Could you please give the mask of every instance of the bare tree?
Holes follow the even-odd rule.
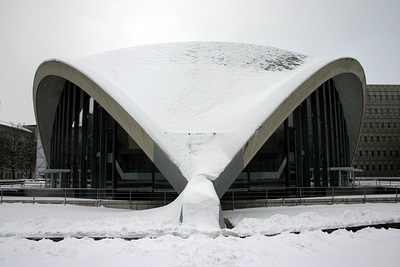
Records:
[[[17,172],[22,173],[23,176],[27,178],[31,178],[34,171],[36,158],[36,143],[33,138],[33,133],[27,130],[21,126],[17,125],[12,127],[3,127],[0,133],[0,168],[11,171],[12,179],[16,179]]]

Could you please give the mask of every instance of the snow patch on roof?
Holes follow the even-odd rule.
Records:
[[[157,64],[161,68],[166,65],[214,65],[225,66],[230,68],[253,69],[257,71],[276,71],[293,70],[297,67],[303,64],[307,56],[292,52],[272,47],[248,44],[234,43],[208,42],[193,42],[189,43],[175,43],[148,45],[128,48],[94,55],[83,59],[89,61],[101,58],[110,60],[115,63],[119,62],[124,65],[127,63],[135,65],[139,64],[144,66]]]

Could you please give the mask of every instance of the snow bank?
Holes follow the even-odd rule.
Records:
[[[387,230],[365,229],[356,233],[341,230],[330,235],[319,231],[303,233],[299,235],[285,234],[274,237],[254,236],[247,238],[222,237],[212,238],[200,235],[192,236],[186,239],[172,236],[166,236],[155,239],[148,238],[132,241],[126,241],[119,239],[108,239],[97,241],[90,239],[80,239],[68,238],[57,243],[47,240],[42,240],[38,242],[15,238],[0,238],[0,263],[4,266],[42,266],[87,266],[88,262],[94,266],[124,266],[128,265],[141,266],[248,266],[299,266],[334,266],[383,266],[392,267],[397,266],[400,259],[398,252],[400,236],[400,230]]]
[[[181,195],[177,200],[170,205],[159,208],[139,211],[134,211],[106,208],[98,208],[67,205],[37,204],[10,204],[4,203],[0,205],[0,237],[17,237],[32,236],[41,237],[80,236],[125,237],[129,238],[140,237],[157,237],[171,234],[181,236],[188,236],[200,233],[211,236],[225,235],[229,236],[272,235],[286,232],[309,231],[321,229],[338,228],[352,226],[400,222],[400,204],[368,204],[346,205],[307,206],[289,207],[257,208],[231,211],[223,211],[223,216],[228,219],[235,227],[231,229],[220,229],[216,231],[210,231],[210,228],[200,229],[194,224],[180,222],[180,214],[183,200]],[[214,221],[214,226],[219,224]],[[213,217],[215,221],[219,217]]]
[[[398,248],[400,244],[400,230],[387,230],[365,229],[355,233],[342,230],[327,234],[320,231],[306,232],[299,235],[285,234],[273,237],[267,237],[258,235],[247,238],[223,237],[212,238],[202,235],[196,235],[184,239],[169,235],[154,239],[147,238],[133,241],[126,241],[119,239],[107,239],[96,241],[87,238],[83,239],[68,238],[56,243],[49,240],[33,241],[13,237],[7,238],[0,238],[0,265],[5,266],[21,267],[29,266],[33,267],[54,266],[62,267],[67,266],[119,266],[203,266],[300,266],[345,266],[354,267],[363,266],[367,267],[378,266],[397,267],[400,259]]]
[[[257,234],[268,235],[272,235],[284,232],[296,232],[309,231],[321,229],[329,229],[350,227],[354,226],[371,225],[400,222],[400,204],[361,204],[357,205],[329,205],[322,206],[318,205],[314,206],[282,207],[246,209],[234,211],[224,211],[224,215],[234,226],[233,233],[243,236],[247,236]]]
[[[249,209],[224,212],[225,216],[237,224],[230,235],[212,235],[195,231],[189,232],[187,227],[179,224],[174,214],[169,221],[161,221],[157,214],[165,212],[163,219],[169,210],[163,209],[155,211],[149,210],[141,212],[115,209],[57,205],[23,204],[1,204],[0,209],[0,265],[17,267],[22,266],[85,266],[89,265],[98,266],[222,266],[308,266],[386,266],[390,267],[398,266],[400,255],[398,251],[400,244],[400,230],[366,228],[355,233],[341,230],[328,234],[318,230],[334,224],[345,226],[377,222],[382,223],[400,220],[400,204],[368,204]],[[74,236],[85,234],[114,237],[97,241],[91,238],[80,239],[69,237],[59,242],[54,242],[47,239],[32,241],[21,237],[28,235],[61,234]],[[234,237],[233,233],[244,233],[244,225],[250,226],[250,221],[257,222],[257,229],[245,238]],[[137,240],[127,241],[115,237],[125,237],[142,231],[143,236],[153,236]],[[261,227],[283,233],[272,237],[262,235]],[[286,231],[301,229],[301,234],[291,234]],[[314,231],[306,230],[311,221]]]
[[[128,236],[132,237],[151,236],[157,236],[164,231],[170,233],[174,233],[179,225],[179,214],[181,209],[181,205],[176,206],[174,202],[168,209],[161,208],[139,211],[133,211],[117,209],[85,207],[69,205],[65,206],[61,205],[29,204],[9,204],[3,203],[0,207],[0,236],[46,236],[50,237],[65,236],[104,236],[121,237]]]

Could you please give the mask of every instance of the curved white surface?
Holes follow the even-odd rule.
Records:
[[[177,191],[182,191],[186,180],[201,175],[215,182],[217,191],[220,196],[229,186],[232,178],[224,178],[220,176],[235,157],[239,158],[240,166],[232,167],[235,173],[244,167],[273,132],[298,105],[320,85],[329,79],[333,78],[341,100],[349,130],[351,157],[355,150],[362,118],[364,103],[365,76],[362,68],[356,60],[350,58],[336,59],[319,59],[269,47],[231,43],[196,42],[153,45],[129,48],[95,55],[77,60],[51,60],[43,63],[36,73],[33,92],[36,115],[45,147],[49,144],[54,113],[65,79],[77,84],[105,108],[133,138],[151,159],[155,161],[155,147],[180,170],[182,177],[166,177]],[[175,180],[180,180],[174,187]]]

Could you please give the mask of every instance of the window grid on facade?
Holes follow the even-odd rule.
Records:
[[[400,172],[397,162],[400,162],[399,152],[400,148],[399,139],[400,132],[397,127],[400,122],[400,85],[367,85],[367,94],[364,118],[360,135],[356,156],[353,163],[365,171],[361,173],[357,173],[357,176],[377,177],[381,176],[400,177]]]

